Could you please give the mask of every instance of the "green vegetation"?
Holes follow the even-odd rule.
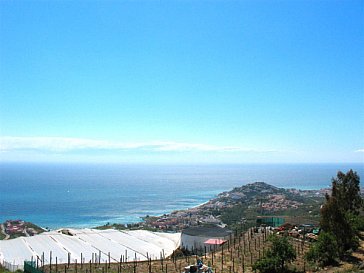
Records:
[[[256,217],[261,215],[278,216],[282,216],[303,217],[314,222],[319,222],[320,218],[320,206],[324,200],[322,197],[308,197],[299,200],[304,204],[296,208],[289,208],[271,212],[267,214],[261,211],[258,204],[254,207],[250,207],[252,203],[244,203],[238,204],[234,206],[220,211],[220,218],[223,223],[227,224],[229,228],[234,230],[238,227],[243,219],[247,219],[247,227],[255,226]],[[295,198],[291,198],[290,200],[295,200]],[[255,198],[261,200],[261,199]]]
[[[0,264],[0,273],[13,273],[15,272],[12,272],[8,270],[5,268]],[[15,273],[19,273],[23,273],[24,272],[20,270],[16,270]]]
[[[246,204],[239,204],[230,208],[227,208],[222,211],[221,212],[221,221],[229,226],[240,222],[244,218],[250,219],[251,218],[255,218],[256,214],[254,211],[248,210],[248,205]]]
[[[262,273],[275,273],[290,272],[286,267],[286,263],[291,262],[296,259],[296,255],[295,251],[293,247],[289,242],[287,237],[280,237],[276,235],[272,235],[268,240],[272,243],[271,248],[267,251],[263,257],[256,262],[253,266],[253,270],[258,270]]]
[[[158,231],[158,229],[150,227],[142,226],[138,224],[140,223],[130,224],[126,224],[128,225],[122,224],[118,224],[116,223],[112,224],[108,223],[102,226],[95,227],[95,229],[104,230],[108,229],[123,230],[143,230],[154,231]]]
[[[337,263],[338,255],[338,247],[337,242],[333,234],[332,233],[322,232],[319,236],[317,242],[314,244],[312,246],[308,252],[305,257],[307,260],[317,262],[318,264],[322,266],[333,265]]]
[[[30,222],[25,222],[25,226],[28,228],[32,228],[33,229],[39,234],[44,232],[46,230]]]
[[[321,215],[320,224],[323,231],[319,236],[317,241],[311,248],[305,257],[310,261],[315,261],[322,265],[331,265],[337,263],[337,258],[344,259],[352,250],[356,250],[359,245],[359,230],[363,228],[364,224],[364,220],[360,212],[363,208],[363,201],[360,195],[360,179],[356,172],[351,170],[345,174],[339,171],[336,178],[332,180],[332,195],[326,195],[326,200],[321,210]]]
[[[320,205],[324,202],[324,198],[320,197],[307,197],[302,203],[304,204],[302,205],[297,208],[287,208],[287,209],[271,213],[269,214],[273,216],[275,215],[284,216],[304,217],[318,222],[320,218]]]
[[[333,179],[332,184],[332,196],[326,195],[326,202],[321,211],[321,219],[320,224],[322,229],[327,232],[331,232],[338,244],[338,255],[342,258],[349,249],[355,250],[358,246],[358,232],[354,223],[358,222],[357,219],[360,210],[363,204],[363,201],[360,195],[360,179],[356,172],[350,171],[346,174],[339,172],[336,179]]]
[[[360,213],[356,218],[355,216],[352,220],[353,226],[354,224],[354,229],[358,231],[364,231],[364,211],[361,211],[361,215]],[[360,237],[360,234],[357,235]],[[362,239],[364,239],[363,237]]]

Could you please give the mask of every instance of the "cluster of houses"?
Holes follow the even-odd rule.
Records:
[[[274,212],[289,209],[297,209],[300,205],[301,207],[302,203],[292,200],[287,199],[284,195],[278,194],[271,194],[273,195],[268,195],[268,197],[265,201],[261,203],[261,208],[265,210],[263,211]]]
[[[5,227],[5,232],[10,235],[12,234],[19,233],[23,233],[25,226],[25,222],[22,220],[7,220],[4,225]]]
[[[4,224],[4,229],[5,233],[12,237],[12,236],[19,235],[32,236],[38,233],[34,228],[30,227],[27,226],[25,221],[21,220],[7,220]]]
[[[288,192],[294,194],[299,195],[305,197],[323,197],[327,194],[331,194],[331,188],[322,188],[324,189],[314,190],[307,190],[291,189],[287,189]]]
[[[148,227],[155,228],[162,230],[178,231],[187,228],[191,226],[196,226],[204,224],[213,224],[218,225],[222,222],[216,217],[210,214],[204,214],[204,210],[197,208],[187,210],[183,211],[175,211],[170,214],[155,218],[148,219],[142,224]]]

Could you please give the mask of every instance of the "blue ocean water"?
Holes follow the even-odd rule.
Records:
[[[1,163],[0,168],[0,222],[10,219],[22,219],[33,222],[44,227],[54,228],[65,227],[94,227],[108,223],[131,223],[141,221],[140,217],[147,215],[159,215],[178,209],[184,209],[198,205],[214,197],[219,193],[252,182],[263,181],[279,187],[307,189],[317,189],[331,186],[331,178],[335,176],[338,170],[347,171],[351,168],[364,178],[364,164],[290,164],[252,165],[196,165],[192,166],[182,165],[170,165],[158,166],[154,165],[80,164],[37,164]]]

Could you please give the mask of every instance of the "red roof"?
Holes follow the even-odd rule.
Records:
[[[206,243],[204,244],[217,245],[221,245],[225,243],[226,241],[227,240],[217,239],[209,239],[203,243]]]

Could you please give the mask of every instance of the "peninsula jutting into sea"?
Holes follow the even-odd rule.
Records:
[[[267,215],[284,215],[288,217],[299,217],[312,220],[317,222],[319,218],[319,210],[320,206],[323,202],[325,194],[330,193],[331,189],[327,188],[318,190],[304,190],[279,188],[263,182],[256,182],[235,188],[230,191],[220,193],[217,197],[201,205],[185,210],[179,210],[160,216],[154,217],[146,216],[142,222],[126,226],[129,228],[143,228],[168,231],[180,231],[191,226],[207,225],[234,226],[243,218],[247,224],[254,225],[258,215],[262,216]],[[101,228],[117,227],[122,228],[122,225],[106,225]],[[364,187],[361,192],[364,194]]]
[[[179,210],[159,216],[152,216],[146,215],[141,222],[132,224],[118,223],[108,223],[102,226],[93,227],[99,229],[107,229],[111,228],[123,230],[130,229],[143,229],[157,231],[170,231],[179,232],[186,228],[195,226],[206,225],[218,225],[218,226],[234,228],[235,225],[240,224],[241,219],[245,219],[244,224],[254,226],[256,221],[256,216],[284,216],[292,221],[301,222],[318,222],[319,216],[319,209],[324,200],[324,196],[331,193],[331,189],[327,188],[318,190],[312,190],[286,189],[273,186],[263,182],[256,182],[235,188],[230,191],[220,193],[217,197],[198,206],[184,210]],[[9,220],[4,223],[2,232],[6,239],[22,236],[31,236],[46,231],[33,223],[29,223],[22,220]],[[364,197],[364,188],[361,188],[361,193]]]

